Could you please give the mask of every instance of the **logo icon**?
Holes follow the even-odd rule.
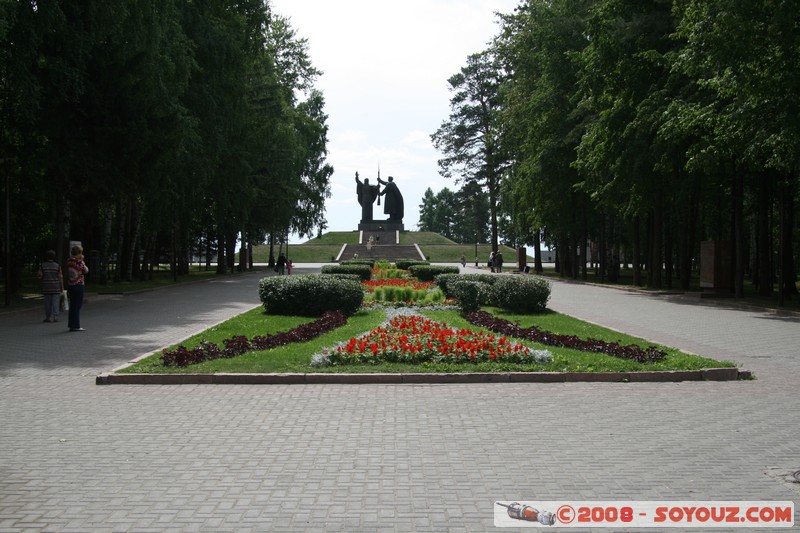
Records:
[[[496,502],[496,504],[506,508],[509,516],[513,519],[531,522],[538,522],[539,524],[551,526],[555,524],[556,518],[552,512],[546,511],[540,511],[533,507],[514,502],[509,505],[500,502]]]

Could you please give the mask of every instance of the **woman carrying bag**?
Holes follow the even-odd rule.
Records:
[[[68,322],[69,331],[85,331],[80,324],[80,312],[84,298],[84,275],[88,272],[88,268],[83,260],[83,250],[81,246],[77,245],[71,248],[71,256],[67,261],[67,281],[68,285],[67,290],[69,299]]]

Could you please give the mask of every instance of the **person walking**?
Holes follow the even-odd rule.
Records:
[[[466,258],[464,254],[463,253],[460,259],[461,261],[462,268],[464,268],[466,263]]]
[[[71,255],[67,262],[67,281],[68,285],[67,290],[69,299],[68,326],[70,332],[81,331],[86,331],[81,327],[80,320],[80,312],[84,300],[85,284],[84,275],[88,272],[88,268],[84,262],[83,250],[80,245],[76,245],[71,248]]]
[[[286,261],[287,261],[285,256],[282,252],[279,256],[277,263],[277,271],[279,275],[284,275],[285,273]]]
[[[56,253],[52,250],[48,250],[45,255],[45,260],[40,266],[38,273],[38,277],[41,281],[42,285],[42,292],[44,297],[45,317],[44,322],[57,322],[60,311],[60,301],[63,290],[63,277],[60,265],[55,261]]]
[[[498,251],[495,256],[494,263],[495,268],[495,272],[500,273],[502,273],[503,261],[503,259],[502,252]]]

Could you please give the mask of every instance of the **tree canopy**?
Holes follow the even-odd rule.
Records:
[[[0,2],[0,116],[0,157],[11,207],[7,214],[13,238],[2,246],[3,257],[14,257],[12,268],[18,283],[21,265],[51,247],[64,257],[68,240],[78,240],[99,255],[98,271],[113,259],[120,279],[145,275],[151,263],[171,261],[177,273],[184,271],[190,256],[216,255],[220,273],[233,269],[235,244],[241,239],[242,246],[293,230],[306,235],[325,225],[324,210],[332,168],[326,162],[327,132],[324,96],[313,85],[320,72],[311,64],[305,39],[299,39],[287,19],[273,12],[267,0],[184,2],[176,0],[88,0],[84,2]]]
[[[440,162],[443,176],[480,183],[502,214],[505,240],[517,242],[542,237],[557,251],[562,276],[586,276],[587,264],[595,265],[601,277],[616,280],[621,264],[633,266],[635,282],[659,289],[677,282],[685,289],[700,258],[701,240],[725,244],[724,263],[732,264],[729,286],[740,296],[747,276],[767,296],[778,279],[781,297],[796,294],[798,229],[795,214],[800,176],[799,90],[800,9],[790,0],[523,0],[512,13],[501,14],[501,29],[487,50],[469,57],[461,73],[451,77],[453,113],[432,138],[444,157]],[[499,138],[503,156],[495,160],[498,181],[490,187],[485,141]],[[493,80],[491,106],[480,106],[481,83],[467,83],[472,72],[476,80]],[[480,112],[490,109],[494,136],[477,135]]]

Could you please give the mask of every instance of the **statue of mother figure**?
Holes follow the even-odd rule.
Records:
[[[389,176],[388,182],[382,180],[378,176],[378,182],[386,187],[380,193],[380,195],[385,195],[384,209],[384,213],[388,215],[388,221],[393,222],[402,222],[404,214],[404,204],[402,195],[394,181],[393,177]]]
[[[379,185],[369,185],[369,181],[366,177],[362,183],[359,179],[358,171],[355,174],[355,180],[357,184],[357,193],[358,201],[362,208],[362,214],[361,223],[373,222],[373,203],[379,196]]]

